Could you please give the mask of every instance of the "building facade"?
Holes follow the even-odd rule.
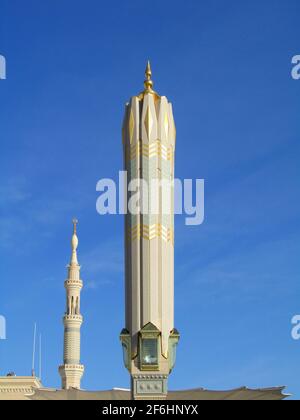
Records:
[[[30,396],[33,395],[35,390],[43,388],[40,379],[34,376],[21,376],[9,375],[7,376],[0,376],[0,400],[30,400]]]

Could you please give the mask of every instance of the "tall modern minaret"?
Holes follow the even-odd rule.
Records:
[[[77,233],[77,225],[78,221],[74,218],[73,223],[73,234],[71,243],[72,251],[71,261],[68,267],[68,277],[65,282],[66,296],[66,311],[63,318],[64,328],[64,364],[59,367],[59,372],[62,379],[62,388],[65,389],[75,388],[80,389],[80,384],[82,376],[84,372],[84,367],[80,362],[80,329],[83,321],[83,317],[80,313],[80,293],[83,286],[83,282],[80,278],[80,266],[77,257],[78,240]]]
[[[166,97],[158,95],[153,89],[151,68],[148,61],[143,93],[133,97],[126,106],[123,129],[124,165],[127,172],[128,189],[132,191],[128,196],[128,213],[125,220],[125,260],[126,306],[126,325],[121,334],[125,365],[131,375],[133,399],[167,399],[168,377],[174,366],[179,335],[174,328],[174,187],[164,189],[162,185],[166,181],[170,185],[174,179],[174,160],[176,132],[172,108]],[[136,192],[142,190],[141,207],[134,215],[130,208]],[[154,212],[150,203],[154,203]],[[145,182],[149,188],[145,190]]]

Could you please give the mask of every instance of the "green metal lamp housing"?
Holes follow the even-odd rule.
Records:
[[[176,361],[177,345],[179,341],[180,337],[180,336],[179,332],[175,329],[174,328],[171,332],[169,339],[169,363],[170,373],[171,373],[175,365]]]
[[[140,352],[139,350],[140,362],[140,370],[145,371],[155,371],[159,370],[159,359],[160,353],[159,355],[160,343],[160,331],[152,323],[148,323],[140,332],[140,337],[139,344]]]
[[[129,331],[125,329],[123,329],[120,335],[120,339],[122,344],[123,354],[123,358],[124,364],[127,370],[130,370],[131,354],[131,337]]]

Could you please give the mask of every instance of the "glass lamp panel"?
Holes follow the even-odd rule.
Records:
[[[142,342],[142,364],[145,365],[157,365],[158,363],[158,340],[156,339],[143,339]]]

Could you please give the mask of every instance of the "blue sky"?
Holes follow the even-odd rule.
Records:
[[[0,313],[7,318],[8,339],[0,342],[0,374],[14,371],[19,375],[30,374],[33,324],[36,320],[44,338],[43,381],[46,386],[60,387],[57,369],[62,359],[63,316],[65,301],[63,284],[70,255],[71,218],[76,215],[79,220],[79,255],[85,287],[82,297],[84,324],[82,331],[82,362],[87,366],[82,385],[89,390],[129,386],[129,377],[123,366],[119,334],[124,325],[122,216],[98,216],[95,209],[97,180],[104,177],[116,178],[122,166],[121,128],[125,101],[142,89],[146,59],[151,58],[155,89],[172,100],[177,128],[176,176],[180,178],[205,178],[205,223],[197,227],[186,227],[181,216],[176,220],[176,325],[182,336],[178,351],[177,365],[170,379],[171,389],[202,387],[224,389],[246,385],[250,387],[286,385],[295,398],[300,398],[300,343],[291,339],[291,318],[300,312],[300,241],[299,112],[300,82],[291,78],[291,58],[300,53],[299,0],[255,0],[251,2],[213,0],[159,1],[148,3],[137,1],[1,0],[0,27],[0,53],[7,58],[7,80],[0,81],[1,111],[0,199],[1,203],[0,232]]]

